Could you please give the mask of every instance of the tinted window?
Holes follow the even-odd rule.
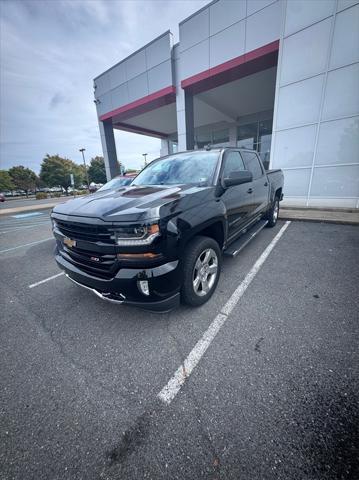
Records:
[[[116,177],[111,180],[102,186],[98,191],[101,191],[113,189],[114,190],[130,184],[133,180],[133,177]]]
[[[223,178],[228,178],[231,172],[235,171],[244,170],[245,170],[245,166],[239,152],[233,151],[232,152],[228,152],[226,155],[224,168],[223,173]]]
[[[204,152],[200,151],[192,151],[171,156],[156,160],[151,163],[137,176],[132,185],[165,185],[188,184],[200,184],[207,185],[211,183],[218,160],[219,155],[218,151],[208,151]]]
[[[263,174],[261,166],[257,156],[256,153],[250,152],[241,152],[247,171],[248,169],[253,175],[253,180],[260,178]]]

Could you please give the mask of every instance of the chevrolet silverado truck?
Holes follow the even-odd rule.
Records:
[[[153,161],[135,178],[131,185],[112,188],[103,187],[94,194],[69,201],[54,207],[51,216],[56,243],[55,256],[57,264],[74,283],[91,291],[102,299],[112,302],[137,306],[153,311],[168,311],[177,306],[180,301],[195,307],[207,302],[215,290],[219,279],[223,254],[235,257],[254,236],[265,226],[274,227],[278,219],[279,203],[283,196],[283,174],[281,170],[266,171],[256,151],[233,148],[209,148],[170,155]]]

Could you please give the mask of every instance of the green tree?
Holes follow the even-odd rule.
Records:
[[[68,192],[68,189],[71,185],[71,181],[70,174],[74,175],[75,186],[78,186],[82,184],[84,180],[83,171],[79,165],[69,159],[63,158],[58,155],[50,156],[48,153],[41,163],[40,178],[44,183],[50,187],[60,186],[64,188],[67,196]]]
[[[14,189],[14,185],[12,181],[12,179],[7,170],[0,170],[0,191],[12,190]]]
[[[28,195],[28,191],[35,189],[36,185],[36,180],[37,176],[32,170],[21,165],[19,166],[15,166],[9,169],[9,175],[11,176],[12,182],[16,188],[20,189],[25,191],[27,197]]]
[[[90,182],[99,183],[106,183],[107,180],[105,167],[104,158],[100,156],[95,156],[97,157],[92,158],[90,162],[90,165],[88,169],[89,179]]]

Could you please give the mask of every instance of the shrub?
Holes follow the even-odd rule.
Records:
[[[45,192],[37,192],[36,195],[36,200],[40,200],[49,198],[48,197],[48,194]]]
[[[75,194],[78,195],[85,195],[89,192],[86,190],[78,190],[80,191],[76,191]]]
[[[55,192],[51,194],[51,197],[57,198],[61,197],[62,193],[61,195],[61,192]]]

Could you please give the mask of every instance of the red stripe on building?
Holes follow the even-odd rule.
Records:
[[[114,123],[123,120],[139,115],[168,104],[175,102],[175,94],[176,90],[174,86],[169,86],[167,87],[123,106],[104,114],[99,117],[101,121],[102,121],[112,118]]]
[[[181,81],[181,87],[195,94],[211,89],[224,84],[277,65],[279,45],[279,40],[276,41],[232,59],[214,67],[187,78]]]

